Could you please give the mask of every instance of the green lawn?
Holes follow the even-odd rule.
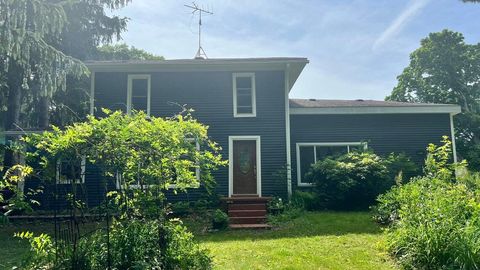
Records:
[[[372,222],[369,213],[314,213],[310,212],[276,229],[251,231],[245,230],[210,233],[198,235],[197,239],[202,245],[210,250],[213,256],[216,269],[377,269],[397,269],[392,262],[378,247],[378,243],[383,237],[378,226]],[[0,252],[0,269],[9,269],[20,262],[28,247],[27,242],[13,238],[13,233],[18,231],[27,230],[38,232],[45,231],[51,231],[53,226],[49,224],[32,224],[25,226],[6,226],[0,227],[0,241],[2,252]]]
[[[283,226],[279,229],[267,231],[229,231],[204,235],[197,237],[201,244],[211,250],[214,260],[216,269],[366,269],[397,269],[387,255],[382,253],[378,247],[378,243],[383,237],[378,226],[372,222],[369,213],[330,213],[308,213]]]

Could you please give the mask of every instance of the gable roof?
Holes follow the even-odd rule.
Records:
[[[289,99],[290,110],[290,114],[387,114],[416,113],[443,113],[456,114],[461,112],[460,106],[453,104],[414,103],[390,101],[368,100],[364,100],[360,99],[356,100],[340,100],[318,99]]]
[[[104,61],[89,61],[85,62],[90,71],[95,72],[160,72],[193,71],[249,71],[272,70],[285,70],[289,76],[289,89],[290,91],[305,66],[310,61],[306,58],[300,57],[268,57],[266,58],[222,58],[200,59],[191,59],[153,60],[126,60]]]

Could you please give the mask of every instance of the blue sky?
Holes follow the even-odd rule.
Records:
[[[297,98],[362,99],[384,99],[396,84],[396,78],[408,64],[410,52],[419,47],[419,41],[431,32],[441,31],[446,28],[463,33],[468,43],[480,43],[480,4],[465,4],[458,0],[333,0],[326,1],[312,0],[273,0],[269,1],[249,0],[197,0],[196,3],[213,10],[214,15],[203,17],[203,46],[209,58],[230,57],[258,57],[281,56],[307,57],[310,61],[289,95]],[[184,5],[192,1],[166,0],[134,0],[127,7],[115,13],[129,17],[128,32],[123,35],[123,42],[170,59],[183,58],[193,58],[197,49],[197,20]]]

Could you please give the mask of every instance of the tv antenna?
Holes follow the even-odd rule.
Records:
[[[213,15],[213,12],[210,11],[200,7],[194,2],[192,2],[192,5],[183,5],[193,10],[191,14],[195,14],[197,11],[199,15],[198,32],[198,48],[197,52],[195,56],[195,59],[206,59],[208,58],[204,50],[201,45],[201,35],[202,17],[202,13],[207,13],[205,14]]]

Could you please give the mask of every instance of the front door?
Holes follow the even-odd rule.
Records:
[[[258,195],[257,186],[257,171],[256,140],[234,140],[233,143],[233,195]]]

